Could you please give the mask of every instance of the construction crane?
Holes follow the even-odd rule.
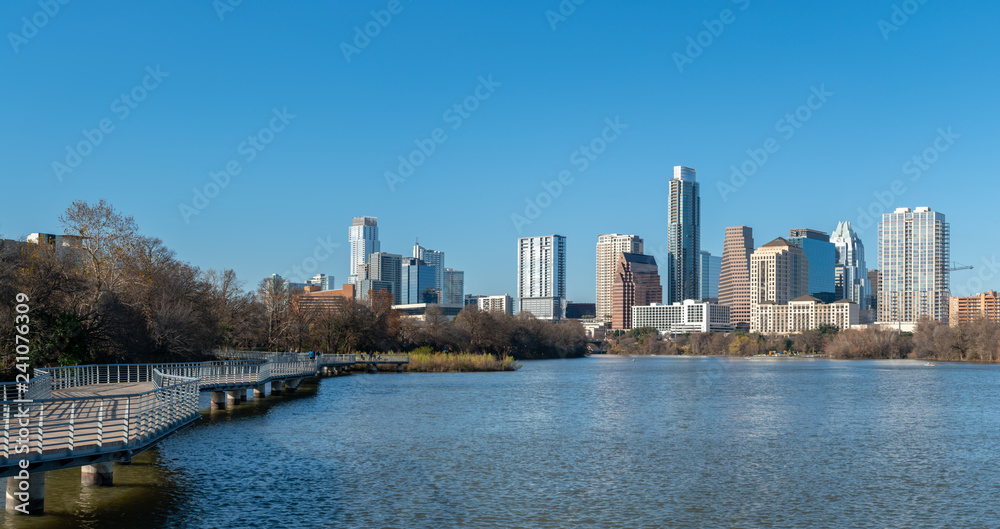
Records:
[[[946,270],[948,272],[952,272],[965,270],[969,270],[973,269],[973,266],[962,265],[959,263],[952,261],[952,267]]]

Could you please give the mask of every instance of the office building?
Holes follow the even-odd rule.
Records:
[[[871,293],[869,297],[869,308],[873,313],[878,314],[878,300],[880,289],[880,273],[878,269],[869,270],[867,275]]]
[[[694,300],[686,300],[682,303],[664,304],[658,303],[650,305],[632,307],[632,328],[653,327],[662,334],[685,334],[699,332],[731,332],[734,328],[730,322],[730,307],[710,302],[698,302]]]
[[[564,317],[568,319],[591,319],[595,318],[596,312],[596,303],[567,302]]]
[[[632,328],[632,307],[638,305],[648,305],[662,302],[662,287],[657,265],[654,257],[640,254],[622,253],[619,257],[612,289],[612,330],[628,330]]]
[[[879,255],[880,288],[878,302],[878,322],[886,324],[899,323],[914,323],[924,316],[944,322],[948,322],[950,295],[949,289],[950,229],[943,213],[935,212],[927,207],[919,207],[913,210],[904,207],[883,215],[879,227]]]
[[[355,217],[349,230],[350,256],[350,268],[349,283],[353,284],[360,279],[361,269],[368,262],[369,256],[373,253],[380,252],[380,244],[378,235],[377,218],[373,217]]]
[[[808,294],[808,260],[802,249],[783,238],[778,238],[757,249],[751,256],[750,278],[751,288],[751,318],[750,331],[756,333],[759,320],[757,313],[762,304],[768,303],[783,305]]]
[[[444,271],[442,292],[443,298],[442,304],[464,305],[464,271],[456,270],[447,267]]]
[[[309,314],[314,316],[318,314],[327,313],[334,313],[343,309],[352,300],[356,297],[355,286],[350,284],[344,284],[342,289],[311,292],[296,295],[291,297],[291,304],[303,313]]]
[[[596,317],[610,320],[611,312],[611,300],[612,286],[619,255],[623,253],[644,254],[644,248],[643,239],[635,235],[609,234],[600,234],[596,249]]]
[[[817,298],[807,295],[791,300],[787,305],[766,301],[759,304],[753,314],[753,320],[751,324],[751,331],[766,334],[791,334],[816,329],[823,325],[834,326],[841,330],[845,330],[859,324],[859,309],[857,304],[847,299],[828,304],[823,303]]]
[[[435,286],[436,268],[428,265],[420,259],[414,258],[403,258],[401,269],[401,301],[398,305],[425,304],[440,303],[439,291]]]
[[[467,306],[471,305],[480,306],[479,299],[486,298],[490,296],[476,295],[466,294],[464,297],[464,305]]]
[[[402,299],[401,288],[402,261],[403,259],[401,255],[381,252],[377,252],[370,255],[368,262],[365,266],[361,275],[361,279],[386,282],[390,284],[389,292],[393,297],[393,303],[397,303]]]
[[[492,296],[478,296],[478,309],[485,312],[493,312],[513,315],[514,301],[512,297],[505,293],[504,295]]]
[[[700,206],[699,185],[696,179],[696,171],[691,168],[675,165],[673,177],[669,184],[668,209],[668,252],[667,275],[667,298],[669,302],[681,302],[688,299],[698,299],[701,295],[699,276],[700,238]]]
[[[870,308],[869,303],[871,292],[865,260],[863,243],[851,226],[850,222],[839,222],[830,239],[836,250],[835,279],[835,296],[836,300],[847,299],[855,302],[861,311],[865,311]]]
[[[319,291],[331,290],[331,285],[333,284],[334,280],[333,276],[329,276],[326,274],[317,274],[310,279],[305,281],[305,284],[317,287]]]
[[[527,312],[540,319],[551,320],[563,319],[566,302],[566,237],[559,235],[546,236],[526,237],[518,239],[517,277],[517,312]]]
[[[427,265],[435,268],[435,288],[444,291],[444,285],[445,257],[444,252],[421,247],[417,241],[414,245],[413,250],[413,257],[424,261]]]
[[[802,249],[809,261],[808,272],[809,294],[825,303],[831,303],[837,300],[835,291],[836,265],[836,246],[830,240],[829,235],[824,232],[810,229],[791,229],[788,241],[794,245]]]
[[[750,317],[750,259],[754,249],[754,243],[752,228],[745,226],[725,227],[725,235],[719,287],[719,303],[730,307],[730,319],[734,327],[749,331]]]
[[[402,313],[402,317],[409,320],[423,323],[426,322],[427,311],[432,305],[440,310],[439,314],[444,321],[451,322],[460,313],[464,306],[460,304],[459,305],[430,303],[417,303],[413,304],[395,305],[392,308]]]
[[[699,262],[700,295],[698,299],[702,301],[718,302],[719,294],[719,285],[721,274],[722,257],[712,256],[708,251],[700,251]]]
[[[951,297],[949,322],[952,327],[962,324],[967,324],[978,319],[985,319],[1000,325],[1000,295],[995,290],[973,296]]]
[[[357,282],[356,291],[357,299],[366,301],[371,299],[372,295],[377,295],[389,296],[389,300],[390,304],[394,304],[396,299],[392,297],[393,284],[387,281],[368,279],[362,279]]]

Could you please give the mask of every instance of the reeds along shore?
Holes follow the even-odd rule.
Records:
[[[404,371],[437,373],[452,372],[481,372],[514,371],[520,367],[514,358],[508,355],[499,357],[489,354],[454,353],[415,351],[410,354],[410,363],[404,367]]]

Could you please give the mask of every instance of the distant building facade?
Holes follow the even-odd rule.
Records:
[[[668,209],[668,229],[667,298],[671,303],[700,298],[699,264],[700,250],[700,204],[699,185],[696,179],[696,171],[691,168],[675,165],[673,177],[669,184]]]
[[[612,330],[628,330],[633,328],[632,319],[632,307],[638,305],[648,305],[662,302],[662,287],[655,258],[652,256],[628,253],[621,253],[616,268],[612,292]]]
[[[699,261],[700,295],[699,299],[702,301],[719,302],[719,291],[721,272],[722,258],[717,256],[713,256],[708,252],[704,250],[700,252]]]
[[[835,296],[837,300],[848,299],[856,303],[861,311],[870,310],[871,287],[868,276],[864,253],[864,247],[860,238],[854,231],[850,222],[839,222],[830,239],[836,250],[835,287]]]
[[[317,274],[305,282],[308,285],[314,286],[318,287],[319,291],[331,290],[331,286],[334,280],[333,276],[329,276],[326,274]]]
[[[808,294],[808,259],[801,248],[780,237],[756,249],[751,256],[750,279],[751,311],[753,305],[768,302],[786,304],[792,300]]]
[[[442,303],[456,305],[464,305],[464,271],[456,270],[447,267],[444,271],[443,287],[442,292],[443,299]]]
[[[425,248],[419,245],[418,241],[416,241],[413,248],[413,257],[422,260],[429,266],[435,267],[435,281],[434,288],[444,291],[445,257],[444,252]]]
[[[591,319],[596,317],[596,304],[594,303],[568,302],[566,306],[565,318],[570,319]]]
[[[696,332],[731,332],[734,328],[730,322],[730,307],[715,303],[686,300],[681,303],[665,304],[639,305],[632,307],[632,328],[654,327],[662,334],[684,334]]]
[[[401,275],[401,301],[400,305],[439,303],[439,291],[435,286],[436,268],[428,265],[423,261],[417,258],[406,258],[402,260]]]
[[[644,254],[644,244],[643,239],[635,235],[609,234],[600,234],[598,238],[596,250],[596,317],[601,318],[607,318],[610,322],[612,286],[619,255],[623,253]]]
[[[350,256],[350,268],[349,283],[353,284],[359,280],[361,269],[368,261],[369,256],[373,253],[380,252],[380,246],[377,223],[377,217],[355,217],[349,230]]]
[[[559,235],[548,235],[518,238],[517,279],[517,312],[527,312],[540,319],[551,320],[563,319],[566,303],[566,237]]]
[[[807,229],[791,229],[788,241],[803,250],[808,260],[808,294],[819,299],[826,304],[837,300],[836,293],[836,270],[837,256],[836,245],[831,242],[828,234],[817,230]]]
[[[749,331],[750,317],[750,264],[751,256],[754,251],[754,241],[751,227],[746,226],[726,227],[719,288],[719,303],[730,307],[730,318],[734,327]]]
[[[369,255],[369,262],[365,265],[364,272],[362,279],[366,279],[374,281],[388,282],[390,285],[390,293],[393,297],[393,303],[399,303],[402,298],[401,290],[402,276],[402,256],[398,254],[393,254],[381,252],[377,252]]]
[[[514,302],[513,298],[508,294],[493,296],[478,296],[478,309],[485,312],[492,312],[509,314],[513,314]]]
[[[834,326],[843,331],[859,324],[859,306],[850,300],[843,300],[828,304],[823,303],[817,298],[807,295],[792,300],[786,304],[779,304],[768,301],[759,304],[754,312],[751,331],[766,334],[791,334],[816,329],[824,325]]]
[[[1000,324],[1000,294],[992,290],[985,293],[981,293],[975,296],[959,296],[950,298],[950,311],[949,322],[952,327],[962,324],[966,324],[978,319],[985,319]]]
[[[892,213],[884,213],[879,226],[879,258],[880,286],[878,302],[878,323],[914,323],[924,316],[948,323],[950,298],[949,284],[950,274],[950,228],[943,213],[933,211],[927,207],[913,208],[898,208]]]
[[[314,314],[326,312],[336,312],[343,309],[347,303],[355,299],[355,285],[345,284],[342,289],[312,292],[293,296],[292,303],[298,307],[300,311]]]

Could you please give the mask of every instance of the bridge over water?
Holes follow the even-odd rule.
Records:
[[[294,392],[305,378],[347,372],[357,365],[375,371],[378,365],[395,365],[399,372],[409,361],[408,355],[316,355],[238,351],[217,351],[217,361],[191,363],[90,365],[37,369],[27,384],[0,383],[3,434],[0,444],[0,478],[7,478],[6,507],[9,513],[37,514],[43,512],[45,471],[81,467],[82,483],[94,485],[112,486],[114,462],[129,462],[133,456],[151,447],[167,436],[199,419],[199,392],[211,392],[211,409],[223,409],[243,402],[250,389],[256,398],[265,397],[269,385],[273,396]]]

